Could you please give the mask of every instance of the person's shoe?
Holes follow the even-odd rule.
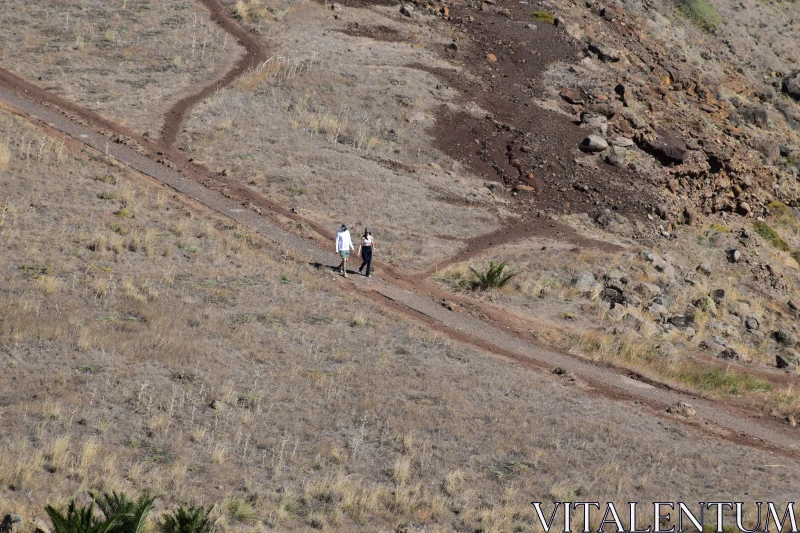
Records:
[[[346,279],[348,276],[346,270],[343,274],[343,275]]]

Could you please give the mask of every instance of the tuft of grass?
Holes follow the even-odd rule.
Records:
[[[779,250],[788,252],[791,251],[791,247],[781,238],[779,234],[766,223],[761,221],[754,221],[754,230],[762,237]]]
[[[121,207],[118,211],[114,212],[114,215],[120,218],[130,218],[132,215],[131,211],[126,207]]]
[[[707,31],[711,31],[722,21],[717,9],[706,0],[679,0],[678,7],[679,11],[692,22],[699,27]]]
[[[506,262],[496,263],[492,260],[487,268],[484,272],[480,272],[473,268],[469,268],[473,274],[477,279],[477,286],[483,290],[491,288],[503,288],[512,278],[518,274],[519,271],[505,272]]]
[[[552,13],[544,11],[535,11],[531,13],[531,17],[538,22],[550,24],[555,24],[555,17]]]
[[[4,170],[8,167],[10,160],[10,152],[7,144],[3,143],[4,144],[0,144],[0,170]]]
[[[227,511],[230,517],[240,522],[249,522],[255,520],[255,513],[251,504],[240,498],[233,498],[229,500],[227,507]]]
[[[773,387],[769,382],[747,374],[720,369],[709,370],[698,368],[683,371],[677,375],[678,379],[702,391],[733,396],[748,392],[769,392]]]

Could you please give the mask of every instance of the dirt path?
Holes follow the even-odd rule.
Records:
[[[233,67],[226,72],[222,78],[206,85],[200,90],[181,99],[165,113],[160,139],[160,144],[165,148],[171,148],[175,143],[186,113],[193,106],[215,92],[231,83],[244,73],[267,59],[267,53],[265,45],[256,37],[240,26],[228,16],[224,7],[216,0],[198,0],[210,13],[211,19],[239,41],[245,49],[245,53]]]
[[[503,311],[490,305],[446,293],[390,267],[382,270],[392,281],[354,277],[348,282],[365,297],[413,318],[454,339],[483,349],[496,356],[511,360],[523,367],[562,380],[549,372],[556,367],[564,368],[575,380],[564,382],[584,393],[637,405],[655,415],[673,418],[665,413],[666,407],[680,401],[690,401],[699,415],[693,419],[675,419],[706,433],[742,444],[762,448],[794,458],[800,458],[800,444],[795,441],[797,432],[773,419],[766,419],[738,407],[696,397],[629,377],[629,373],[582,360],[541,347],[503,316]],[[193,163],[180,152],[165,145],[168,135],[157,142],[146,140],[96,114],[50,94],[5,71],[0,68],[0,100],[25,115],[38,120],[156,180],[259,233],[307,260],[324,268],[333,268],[339,259],[318,243],[286,230],[265,215],[271,214],[301,222],[326,238],[333,235],[330,231],[240,184]],[[242,40],[249,52],[233,69],[239,74],[224,77],[228,84],[262,57],[263,49],[248,47],[253,37]],[[214,90],[214,84],[183,100],[171,126],[177,134],[181,118],[191,105]],[[215,15],[215,20],[237,27],[215,0],[201,0]],[[480,318],[445,308],[441,302],[445,298],[461,302],[463,310],[473,308]]]
[[[636,402],[654,414],[666,417],[665,408],[679,401],[690,401],[697,410],[697,417],[691,420],[677,419],[701,431],[742,444],[762,448],[794,458],[800,458],[800,446],[794,430],[773,420],[762,419],[738,408],[695,397],[632,379],[623,372],[584,361],[539,347],[529,340],[466,314],[454,312],[442,306],[435,294],[425,292],[431,287],[402,287],[407,283],[401,280],[397,283],[353,276],[350,281],[353,288],[373,300],[424,322],[431,328],[455,339],[484,349],[497,356],[513,360],[522,367],[544,373],[556,367],[563,368],[575,378],[574,386],[584,393],[610,398],[632,404]],[[0,101],[32,117],[165,184],[186,196],[250,228],[307,260],[326,268],[331,268],[338,264],[336,256],[307,239],[289,232],[252,209],[247,208],[193,179],[181,174],[126,146],[110,141],[108,137],[78,124],[56,111],[48,109],[0,86]]]

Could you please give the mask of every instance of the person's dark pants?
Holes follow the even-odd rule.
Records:
[[[366,265],[366,270],[365,275],[368,276],[370,275],[371,262],[372,258],[372,251],[371,247],[363,247],[362,250],[362,259],[363,261],[359,269],[360,273]]]

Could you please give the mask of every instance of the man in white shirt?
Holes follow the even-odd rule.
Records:
[[[350,254],[350,251],[355,249],[352,243],[348,224],[343,224],[336,235],[336,252],[341,256],[342,261],[338,268],[340,269],[344,277],[347,277],[346,264]]]

